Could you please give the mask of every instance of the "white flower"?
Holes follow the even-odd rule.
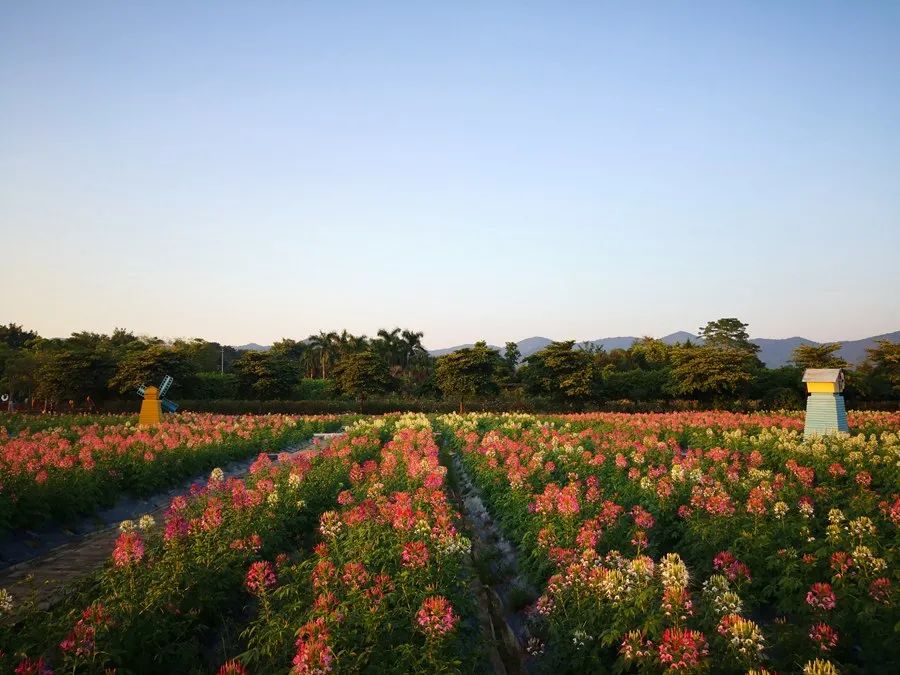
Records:
[[[220,482],[224,480],[224,472],[221,468],[217,467],[211,471],[210,478],[210,482]]]
[[[124,520],[120,523],[119,528],[120,532],[126,533],[129,532],[133,532],[136,528],[135,522],[132,520]]]
[[[148,514],[144,514],[138,521],[138,525],[141,530],[147,530],[152,529],[155,525],[155,521],[152,515]]]
[[[0,588],[0,616],[12,613],[14,605],[13,599],[10,593],[6,589]]]
[[[279,495],[276,489],[267,495],[267,503],[271,506],[276,506],[279,502]]]

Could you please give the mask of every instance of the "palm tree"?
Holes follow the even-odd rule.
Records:
[[[387,357],[388,361],[391,365],[400,365],[405,348],[401,346],[403,340],[400,338],[401,328],[396,328],[390,331],[383,329],[379,329],[377,335],[380,343],[378,346],[383,355]]]
[[[415,332],[408,330],[402,330],[402,345],[404,352],[404,366],[408,369],[412,358],[418,353],[425,351],[420,339],[424,336],[424,332]]]
[[[320,331],[319,335],[311,335],[307,341],[310,347],[318,356],[321,369],[322,380],[327,379],[327,366],[333,362],[333,360],[339,338],[336,332],[330,332]]]

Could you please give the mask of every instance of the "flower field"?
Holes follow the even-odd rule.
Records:
[[[897,415],[857,415],[853,424],[886,428],[885,432],[800,442],[795,419],[765,419],[721,413],[661,415],[585,415],[546,421],[527,416],[448,416],[441,419],[465,467],[506,534],[518,545],[524,568],[543,593],[526,612],[527,630],[523,638],[534,670],[548,672],[691,672],[800,671],[808,662],[810,672],[896,672],[900,664],[900,642],[897,638],[897,528],[900,523]]]
[[[124,522],[105,568],[88,576],[48,611],[0,593],[0,673],[295,673],[494,672],[497,636],[485,628],[476,578],[492,583],[473,556],[474,524],[461,515],[456,486],[460,471],[476,491],[500,532],[514,544],[519,570],[536,593],[508,606],[521,660],[520,672],[894,673],[900,668],[897,551],[900,516],[900,414],[852,414],[853,435],[801,441],[802,420],[794,415],[740,415],[719,412],[648,415],[600,414],[536,417],[522,414],[410,415],[358,419],[321,451],[271,459],[261,453],[245,479],[227,478],[214,469],[205,485],[173,500],[163,517]],[[90,425],[69,433],[88,438]]]
[[[175,482],[229,461],[251,457],[263,450],[273,451],[308,438],[315,432],[336,430],[341,424],[340,418],[332,416],[296,417],[283,415],[237,416],[183,413],[156,427],[147,429],[136,426],[133,417],[99,417],[95,423],[86,423],[86,416],[65,416],[57,419],[59,424],[48,428],[44,419],[38,417],[36,427],[23,426],[13,436],[0,426],[0,534],[9,529],[34,526],[46,521],[66,521],[111,504],[116,497],[124,493],[147,496]]]

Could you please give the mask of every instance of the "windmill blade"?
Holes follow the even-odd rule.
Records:
[[[137,389],[137,393],[142,397],[144,396],[146,389],[145,385],[140,385]]]
[[[168,399],[162,399],[160,402],[163,409],[167,412],[172,413],[176,412],[178,408],[178,404],[175,403]]]
[[[170,376],[166,375],[163,380],[159,388],[159,397],[162,398],[167,392],[175,380]]]

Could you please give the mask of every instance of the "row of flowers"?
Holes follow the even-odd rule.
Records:
[[[251,457],[262,448],[275,450],[308,437],[315,432],[339,429],[342,420],[334,416],[299,417],[283,415],[242,416],[184,413],[168,417],[157,427],[145,428],[134,426],[132,417],[115,425],[104,419],[97,423],[32,431],[24,428],[12,438],[0,433],[0,535],[6,529],[32,526],[48,520],[64,521],[110,504],[124,492],[146,496],[177,481],[233,460]]]
[[[528,646],[537,666],[553,671],[608,667],[655,671],[715,670],[729,672],[751,667],[795,671],[816,658],[874,672],[899,667],[900,655],[892,630],[897,618],[897,527],[900,522],[899,438],[895,431],[802,441],[796,429],[762,425],[758,415],[747,416],[742,427],[731,413],[697,413],[692,426],[690,413],[673,416],[621,415],[570,416],[546,420],[523,415],[449,415],[439,420],[465,468],[508,535],[518,544],[524,567],[544,592],[529,614],[531,637]]]
[[[0,625],[0,672],[32,673],[65,672],[113,672],[118,667],[128,672],[189,672],[216,658],[209,649],[235,630],[243,611],[245,582],[251,588],[255,570],[265,570],[259,583],[268,584],[266,574],[288,564],[290,556],[307,544],[322,512],[335,507],[338,493],[350,483],[351,468],[375,456],[383,441],[379,429],[355,427],[351,434],[335,438],[324,450],[282,456],[274,463],[265,452],[259,455],[246,479],[226,478],[220,469],[214,469],[207,483],[192,490],[191,496],[174,498],[162,517],[144,516],[136,522],[124,521],[108,566],[77,589],[50,613],[31,603],[17,609],[7,606],[4,610],[15,614]]]
[[[233,673],[245,667],[252,672],[291,672],[296,674],[338,672],[457,672],[480,667],[477,626],[465,618],[472,616],[467,566],[470,541],[457,531],[458,514],[450,504],[443,488],[446,470],[440,463],[429,420],[421,415],[406,415],[399,421],[392,439],[383,446],[377,460],[353,464],[350,470],[350,485],[337,497],[341,508],[323,513],[318,526],[318,541],[310,557],[281,569],[266,563],[255,566],[247,573],[247,591],[258,599],[258,614],[245,633],[248,649],[231,667]]]

